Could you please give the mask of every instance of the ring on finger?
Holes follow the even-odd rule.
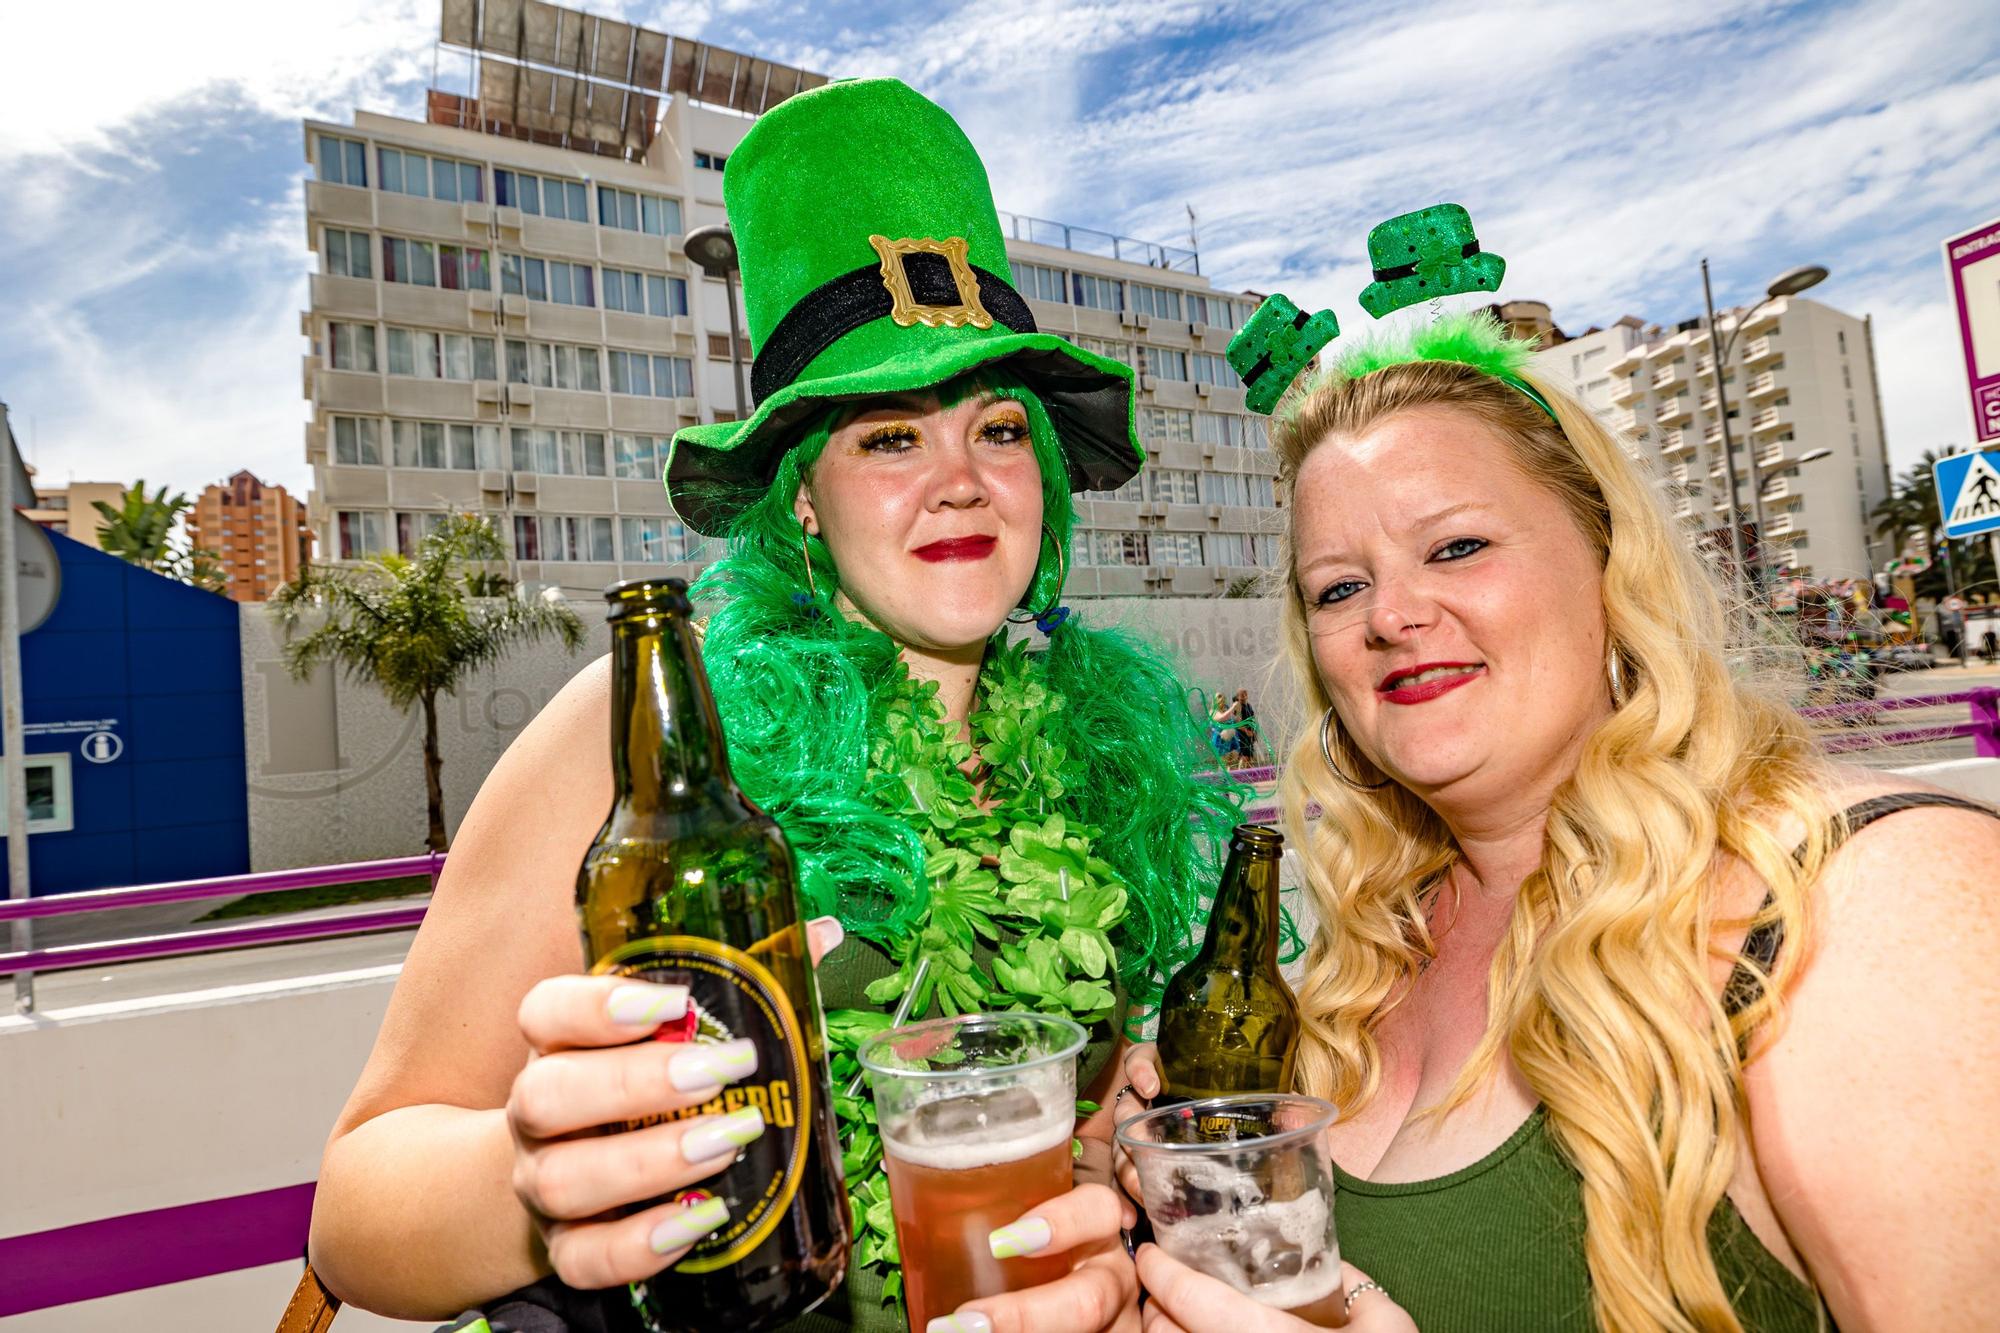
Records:
[[[1345,1297],[1343,1305],[1343,1316],[1350,1315],[1355,1300],[1361,1295],[1370,1291],[1381,1292],[1385,1297],[1389,1295],[1384,1287],[1372,1280],[1365,1280],[1349,1290]]]

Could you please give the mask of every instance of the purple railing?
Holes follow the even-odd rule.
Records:
[[[0,974],[48,971],[269,944],[409,928],[421,923],[426,909],[422,904],[391,908],[367,908],[310,917],[178,932],[121,940],[0,953]],[[222,898],[235,898],[291,890],[426,875],[434,889],[446,855],[433,852],[420,856],[284,870],[129,888],[101,889],[0,903],[0,922]]]
[[[1896,729],[1826,733],[1822,738],[1827,750],[1836,753],[1971,738],[1977,758],[2000,758],[2000,688],[1987,687],[1936,695],[1890,696],[1869,700],[1803,708],[1799,712],[1810,720],[1854,724],[1872,721],[1884,714],[1959,704],[1968,704],[1971,716],[1968,722]]]

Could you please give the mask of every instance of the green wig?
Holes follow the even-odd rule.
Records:
[[[692,591],[709,614],[703,653],[727,731],[734,770],[745,792],[777,820],[798,856],[803,896],[811,913],[833,915],[859,936],[887,944],[922,919],[929,901],[920,831],[869,792],[870,751],[886,701],[906,677],[895,641],[872,625],[835,608],[840,571],[821,540],[807,537],[816,596],[809,593],[795,498],[841,417],[837,407],[822,415],[778,461],[770,485],[743,507],[727,531],[727,554],[700,577]],[[1055,627],[1030,661],[1059,703],[1044,720],[1060,760],[1065,818],[1096,830],[1096,849],[1128,888],[1128,915],[1115,935],[1120,979],[1137,1002],[1147,1004],[1198,945],[1203,898],[1215,883],[1230,830],[1240,819],[1242,791],[1219,767],[1175,670],[1158,650],[1121,630],[1089,628],[1073,616]],[[1038,612],[1058,599],[1074,513],[1055,429],[1040,398],[1024,386],[988,373],[956,379],[940,390],[947,404],[982,389],[1023,403],[1041,472],[1045,522],[1062,552],[1044,548],[1021,607]]]

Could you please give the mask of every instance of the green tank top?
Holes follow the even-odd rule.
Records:
[[[1381,1284],[1427,1333],[1596,1333],[1584,1247],[1584,1215],[1578,1174],[1560,1153],[1539,1107],[1505,1143],[1480,1161],[1434,1180],[1377,1184],[1336,1169],[1336,1227],[1341,1255]],[[1709,1219],[1709,1242],[1725,1292],[1747,1333],[1788,1333],[1821,1328],[1818,1295],[1761,1244],[1726,1197]]]
[[[842,1286],[815,1310],[785,1326],[781,1333],[901,1333],[905,1328],[901,1303],[882,1303],[882,1278],[872,1270],[853,1266]],[[895,971],[895,964],[884,951],[870,942],[853,937],[823,961],[816,972],[823,1008],[829,1011],[851,1008],[880,1009],[864,995],[865,986]],[[1089,1034],[1089,1042],[1079,1061],[1077,1086],[1079,1097],[1113,1055],[1126,1012],[1127,996],[1114,980],[1117,1007],[1111,1018],[1095,1025]],[[994,950],[982,940],[975,943],[975,960],[988,967]]]

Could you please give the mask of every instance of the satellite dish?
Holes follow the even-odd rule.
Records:
[[[52,612],[60,595],[61,568],[54,546],[43,528],[18,511],[9,516],[15,525],[16,586],[20,600],[20,633],[25,634],[38,628]]]

